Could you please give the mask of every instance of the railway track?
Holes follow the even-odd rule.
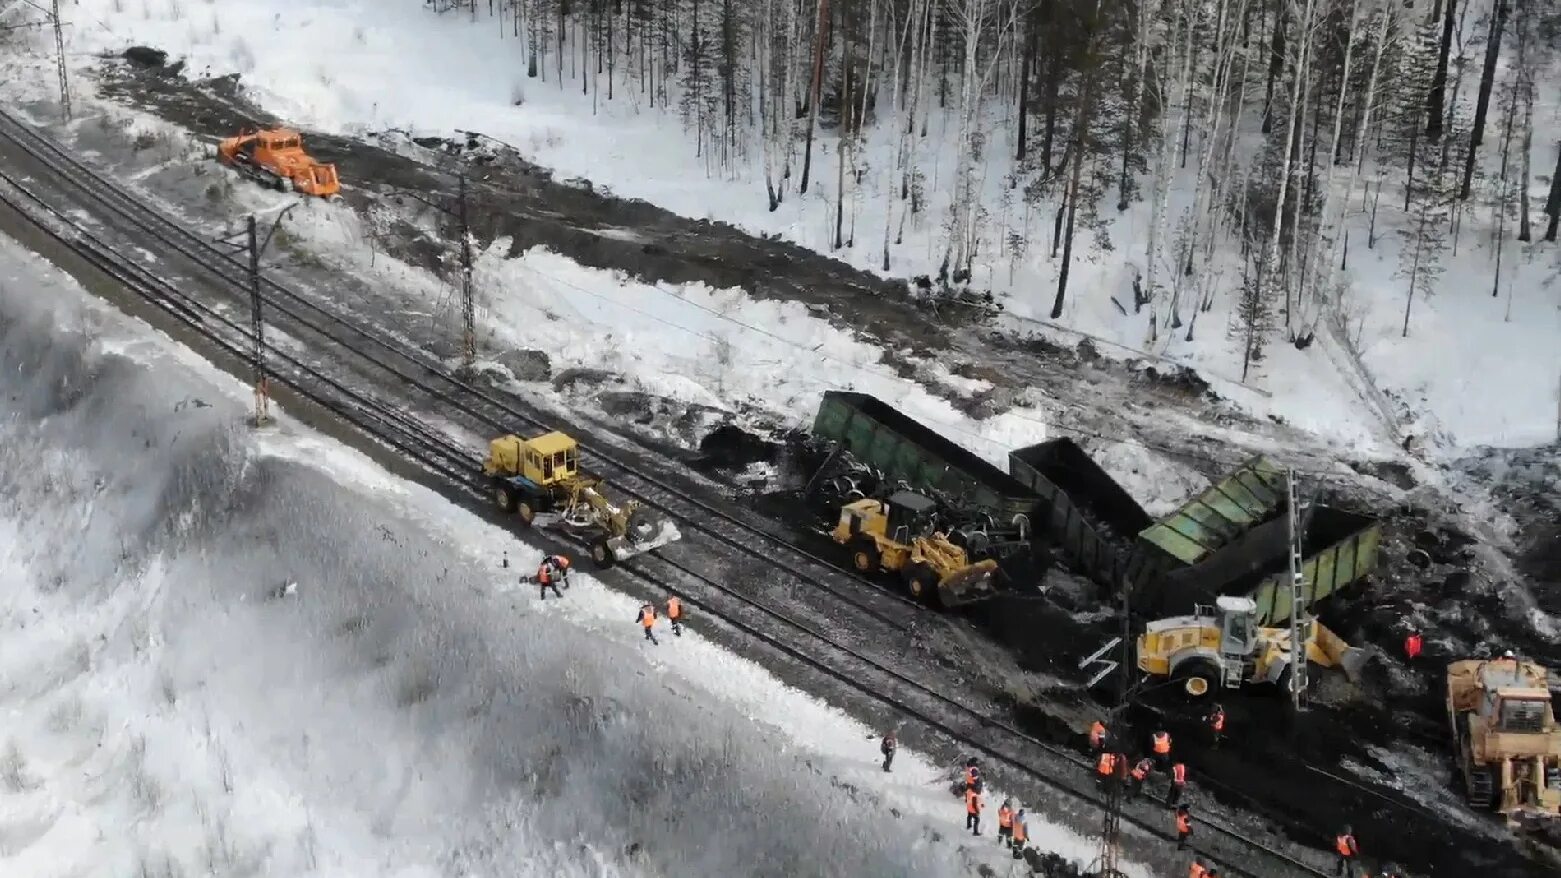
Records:
[[[1071,750],[1040,740],[891,665],[883,656],[883,637],[912,636],[922,610],[907,599],[862,584],[833,565],[599,446],[586,448],[589,468],[609,479],[617,490],[669,515],[702,539],[684,540],[622,564],[629,573],[668,591],[843,689],[886,706],[934,736],[998,765],[1077,807],[1101,808],[1088,762]],[[551,430],[556,424],[474,386],[412,350],[412,345],[384,328],[368,325],[268,279],[263,294],[268,317],[309,353],[353,362],[361,373],[397,381],[426,400],[461,414],[467,423],[510,432],[518,423]],[[415,460],[444,481],[476,496],[477,457],[466,446],[399,405],[357,387],[285,345],[271,347],[271,370],[292,392],[343,418],[368,437]],[[247,323],[189,295],[32,190],[18,177],[0,172],[0,199],[52,238],[227,354],[247,361],[250,339]],[[5,111],[0,111],[0,140],[21,151],[103,215],[110,215],[225,284],[238,302],[248,302],[244,265],[200,236],[149,210],[144,202]],[[1313,849],[1285,850],[1211,814],[1199,814],[1199,852],[1226,866],[1226,873],[1264,878],[1324,875],[1325,856]],[[1160,809],[1141,804],[1127,807],[1123,822],[1148,839],[1169,839],[1168,820]],[[812,590],[832,603],[807,614],[780,600],[786,591]],[[878,630],[855,632],[831,621],[839,612]],[[741,556],[737,566],[707,550],[723,547]],[[322,349],[303,344],[312,336]]]

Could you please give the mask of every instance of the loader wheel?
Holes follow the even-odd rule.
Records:
[[[537,512],[529,501],[523,500],[516,504],[516,510],[517,516],[524,526],[531,527]]]
[[[509,513],[515,511],[515,499],[512,491],[510,487],[506,485],[500,485],[495,489],[494,499],[496,507],[502,512]]]
[[[295,184],[291,178],[284,175],[279,178],[277,186],[278,190],[284,192],[293,192],[295,188]]]
[[[608,569],[614,566],[617,559],[613,550],[605,538],[592,541],[589,550],[593,561],[599,569]]]
[[[1192,698],[1202,698],[1219,689],[1221,679],[1218,666],[1211,660],[1200,658],[1190,660],[1178,666],[1172,678],[1179,681],[1184,694]]]
[[[855,570],[863,574],[872,574],[880,569],[881,557],[876,543],[870,537],[859,537],[851,542],[852,563]]]
[[[906,586],[910,596],[918,602],[929,605],[933,604],[937,597],[939,576],[929,565],[922,563],[908,568],[906,575]]]

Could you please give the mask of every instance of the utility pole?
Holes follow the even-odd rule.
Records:
[[[1105,807],[1093,873],[1100,878],[1124,878],[1118,866],[1120,857],[1120,830],[1124,793],[1125,761],[1119,759],[1115,769],[1115,775],[1107,782]],[[1118,638],[1121,650],[1117,666],[1119,674],[1119,696],[1109,724],[1112,731],[1110,737],[1116,736],[1125,720],[1127,709],[1133,694],[1132,663],[1131,584],[1124,578],[1120,587],[1120,630]]]
[[[72,113],[61,21],[59,0],[53,0],[51,16],[56,45],[60,100],[64,116],[67,121],[71,119]]]
[[[467,206],[467,182],[464,172],[459,175],[459,194],[458,217],[461,239],[460,243],[462,296],[463,336],[463,366],[468,370],[473,368],[475,360],[475,315],[472,278],[473,273],[471,243]]]
[[[1309,619],[1304,618],[1306,609],[1302,555],[1304,535],[1301,525],[1296,473],[1291,467],[1286,473],[1289,540],[1290,544],[1289,559],[1291,586],[1290,626],[1291,630],[1290,693],[1293,709],[1297,715],[1304,709],[1304,694],[1307,688],[1306,633],[1309,629]]]
[[[297,206],[299,202],[294,202],[279,213],[263,240],[258,235],[258,220],[255,214],[248,216],[244,233],[219,241],[232,247],[234,253],[243,252],[247,254],[247,284],[250,296],[251,324],[251,345],[250,356],[254,379],[255,404],[252,424],[258,428],[271,422],[269,411],[269,378],[266,367],[266,350],[260,258],[285,215]]]

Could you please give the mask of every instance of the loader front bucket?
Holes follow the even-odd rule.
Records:
[[[1315,638],[1313,643],[1309,644],[1308,658],[1321,666],[1340,668],[1352,682],[1358,682],[1362,670],[1372,655],[1364,649],[1353,647],[1321,623],[1315,623]]]
[[[986,559],[957,570],[945,577],[938,585],[939,597],[944,607],[948,608],[972,603],[989,598],[995,595],[993,579],[998,566],[996,560]]]

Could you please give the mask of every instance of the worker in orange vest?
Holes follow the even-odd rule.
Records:
[[[566,555],[560,553],[547,555],[542,563],[551,567],[552,579],[566,589],[569,588],[570,558]]]
[[[1011,846],[1012,842],[1013,813],[1010,799],[1005,799],[1002,803],[998,812],[998,840]]]
[[[1091,751],[1097,753],[1105,747],[1107,734],[1107,728],[1104,723],[1097,719],[1091,724],[1089,732],[1089,739]]]
[[[1423,640],[1421,635],[1417,629],[1411,628],[1406,637],[1404,643],[1404,648],[1407,659],[1413,661],[1419,657],[1423,648]]]
[[[1177,849],[1182,850],[1186,848],[1188,841],[1192,835],[1192,823],[1188,806],[1183,804],[1178,806],[1175,817],[1175,824],[1177,835]]]
[[[1188,878],[1207,878],[1209,871],[1202,862],[1201,858],[1195,857],[1190,865],[1188,873]]]
[[[1013,819],[1013,823],[1011,844],[1014,859],[1022,859],[1028,836],[1025,810],[1021,805]]]
[[[984,790],[984,782],[976,759],[972,757],[967,760],[963,779],[965,790],[974,790],[979,793]]]
[[[681,607],[681,599],[674,595],[669,597],[666,603],[665,611],[675,636],[681,637],[681,620],[683,615]]]
[[[982,808],[980,793],[973,788],[968,788],[965,793],[967,819],[966,827],[972,830],[972,835],[980,836],[980,815]]]
[[[1351,826],[1346,825],[1336,837],[1335,841],[1336,863],[1336,874],[1341,876],[1353,873],[1351,865],[1359,854],[1358,845],[1353,835]]]
[[[561,599],[562,595],[558,588],[558,582],[560,578],[551,562],[552,558],[548,556],[541,561],[533,580],[539,585],[540,599],[545,600],[550,587],[555,595]]]
[[[1129,800],[1136,799],[1141,792],[1149,775],[1153,769],[1153,763],[1147,756],[1140,759],[1130,771],[1130,777],[1132,782],[1129,794]]]
[[[1152,751],[1156,761],[1163,770],[1168,764],[1171,751],[1171,739],[1169,733],[1163,730],[1159,730],[1152,734]]]
[[[1116,776],[1118,769],[1119,755],[1108,751],[1100,753],[1097,763],[1097,784],[1104,787]]]
[[[1226,714],[1221,705],[1215,704],[1210,714],[1204,718],[1210,730],[1213,748],[1217,748],[1222,740],[1226,724]]]
[[[660,645],[654,634],[653,628],[656,618],[656,611],[653,604],[647,603],[641,607],[637,620],[642,626],[644,633],[645,639],[656,645]]]
[[[1186,767],[1184,763],[1177,762],[1172,765],[1170,783],[1167,794],[1166,803],[1167,808],[1175,808],[1183,794],[1186,783]]]

